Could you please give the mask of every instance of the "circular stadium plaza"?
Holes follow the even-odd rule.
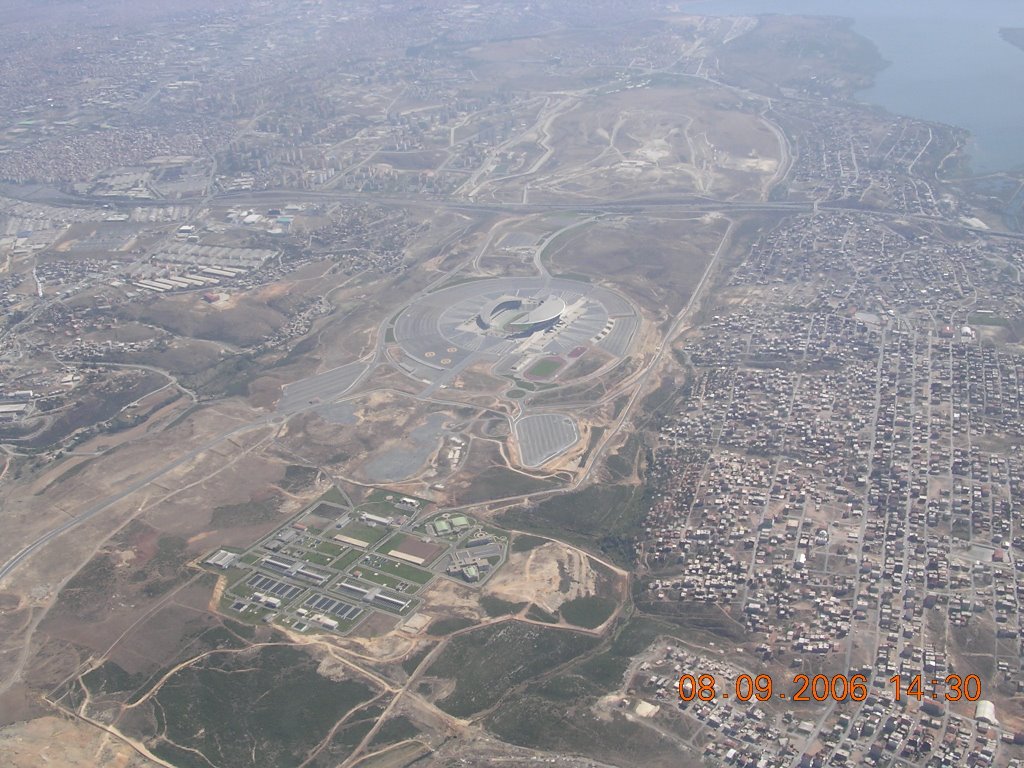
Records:
[[[394,334],[405,355],[400,365],[409,373],[430,381],[479,361],[493,360],[496,374],[518,376],[531,361],[546,356],[580,357],[591,345],[615,357],[625,357],[639,324],[639,314],[631,302],[613,290],[569,279],[537,278],[492,278],[456,285],[428,294],[407,307],[395,321]]]

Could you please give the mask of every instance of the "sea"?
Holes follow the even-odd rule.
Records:
[[[772,14],[840,16],[853,19],[855,31],[872,41],[888,64],[875,78],[873,86],[858,93],[860,100],[883,107],[896,114],[957,126],[970,131],[969,164],[972,173],[982,175],[1001,171],[1024,170],[1024,51],[1001,38],[1000,28],[1024,28],[1024,0],[699,0],[683,5],[686,12],[710,15],[747,15]]]

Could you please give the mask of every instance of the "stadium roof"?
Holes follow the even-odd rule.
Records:
[[[516,306],[522,305],[522,298],[511,295],[504,295],[486,304],[480,311],[479,315],[486,320],[497,314],[502,305],[510,304]]]
[[[548,322],[557,318],[564,312],[566,305],[563,299],[553,296],[548,298],[538,306],[532,310],[524,317],[517,319],[515,325],[532,325],[540,323]]]

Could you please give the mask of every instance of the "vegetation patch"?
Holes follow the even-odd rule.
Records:
[[[705,633],[708,640],[720,642],[723,638],[733,642],[743,642],[746,638],[744,627],[726,614],[719,606],[695,602],[642,601],[637,603],[637,607],[650,614],[654,614],[664,620],[689,633]]]
[[[574,671],[581,675],[607,692],[615,691],[622,683],[624,676],[632,658],[648,647],[661,635],[679,636],[679,630],[657,621],[641,617],[633,617],[618,628],[608,649],[586,660],[574,667]]]
[[[557,616],[546,611],[535,604],[532,604],[526,614],[526,618],[536,621],[551,624],[557,624],[559,620]]]
[[[109,378],[90,381],[89,386],[76,388],[74,399],[68,403],[68,408],[55,414],[53,422],[39,433],[24,441],[23,445],[31,449],[42,449],[61,442],[78,430],[85,428],[87,434],[95,433],[101,423],[113,420],[105,431],[116,431],[133,425],[125,422],[118,423],[117,418],[125,406],[140,399],[166,384],[166,378],[159,373],[130,371],[111,375]],[[4,435],[10,439],[16,439],[22,436],[15,431]]]
[[[212,511],[210,524],[214,528],[229,528],[260,524],[272,521],[277,517],[282,500],[281,496],[276,493],[271,493],[261,497],[255,497],[247,502],[217,507]]]
[[[56,614],[67,612],[75,616],[86,617],[98,613],[106,604],[116,582],[115,562],[108,554],[102,553],[92,559],[70,580],[60,592],[56,607]]]
[[[606,430],[605,427],[594,426],[590,428],[586,449],[580,459],[580,466],[585,465],[594,449],[596,447]]]
[[[89,692],[91,698],[96,699],[102,696],[132,691],[145,683],[149,676],[147,673],[131,674],[111,660],[107,660],[101,665],[91,670],[81,677],[81,683]]]
[[[466,617],[451,617],[434,620],[430,625],[427,631],[431,636],[445,636],[469,627],[475,626],[478,622],[473,619]]]
[[[559,538],[579,546],[599,549],[616,562],[625,566],[631,565],[634,558],[634,543],[643,518],[644,498],[640,488],[597,484],[580,491],[561,495],[545,500],[534,506],[514,508],[500,516],[497,522],[505,527],[524,530]]]
[[[588,697],[597,697],[603,693],[602,689],[579,675],[571,673],[565,673],[555,676],[541,683],[532,690],[544,698],[556,701],[579,702]]]
[[[285,469],[285,474],[280,484],[283,489],[289,492],[294,492],[306,489],[314,485],[319,474],[319,470],[314,467],[299,465],[290,465]]]
[[[468,716],[493,706],[512,688],[572,660],[596,645],[598,639],[577,633],[546,628],[514,621],[506,621],[454,637],[428,671],[429,675],[455,680],[455,690],[436,704],[454,716]]]
[[[632,433],[624,445],[614,453],[608,456],[605,465],[613,482],[620,482],[631,478],[637,465],[639,458],[638,454],[642,445],[641,436],[637,433]]]
[[[517,534],[512,541],[511,550],[514,552],[522,552],[529,551],[548,542],[547,539],[526,534]]]
[[[678,746],[665,737],[616,713],[609,719],[596,719],[578,699],[567,707],[567,701],[560,698],[553,700],[541,696],[528,695],[508,700],[485,721],[488,729],[506,741],[517,745],[560,753],[586,755],[605,763],[660,766],[690,764],[680,753]]]
[[[514,603],[516,602],[507,601],[491,595],[485,595],[480,598],[479,603],[481,607],[489,617],[498,617],[517,614],[528,604],[526,602]]]
[[[249,652],[215,654],[173,674],[154,696],[156,707],[164,716],[164,733],[137,734],[145,738],[161,737],[153,751],[176,764],[193,762],[182,760],[183,754],[201,753],[211,764],[222,766],[292,766],[300,764],[342,716],[374,697],[374,691],[362,682],[352,680],[332,681],[317,673],[317,662],[308,654],[294,647],[272,646]]]
[[[575,598],[562,604],[559,609],[562,617],[567,622],[576,626],[593,629],[601,625],[613,615],[617,605],[614,600],[594,595]]]
[[[414,738],[422,732],[403,714],[390,719],[382,725],[370,744],[370,751],[380,747]]]
[[[554,483],[501,467],[491,467],[478,474],[474,479],[462,498],[462,503],[469,504],[491,501],[550,490],[555,487]]]
[[[413,674],[433,648],[433,644],[429,644],[407,657],[402,663],[403,670],[410,676]]]

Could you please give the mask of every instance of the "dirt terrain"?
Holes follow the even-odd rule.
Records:
[[[111,305],[111,323],[86,325],[80,336],[86,345],[125,344],[112,363],[118,378],[150,376],[162,393],[129,406],[123,432],[82,442],[71,452],[6,458],[0,480],[4,527],[0,563],[39,543],[4,581],[0,595],[0,752],[4,765],[243,765],[265,746],[265,764],[403,765],[429,748],[443,748],[440,760],[524,762],[541,754],[503,744],[478,725],[443,712],[432,702],[453,690],[421,691],[416,665],[473,629],[580,640],[579,650],[606,644],[626,602],[626,571],[610,566],[597,534],[560,543],[561,531],[544,531],[531,548],[489,556],[497,571],[483,584],[462,584],[442,575],[416,596],[424,601],[419,624],[376,613],[344,637],[236,622],[217,613],[225,579],[196,567],[210,551],[248,547],[333,485],[360,499],[373,486],[415,495],[486,522],[493,502],[531,505],[583,490],[604,471],[605,449],[622,445],[632,428],[630,408],[657,386],[666,333],[698,289],[735,219],[688,209],[696,198],[763,201],[787,158],[758,98],[673,67],[679,56],[713,52],[708,41],[729,27],[673,25],[692,33],[685,50],[669,39],[657,66],[628,52],[628,45],[646,45],[643,29],[553,30],[466,45],[438,36],[466,73],[444,70],[445,89],[397,86],[414,70],[387,71],[373,84],[345,70],[341,91],[309,96],[324,116],[344,104],[346,120],[301,122],[325,151],[321,173],[221,200],[215,189],[189,217],[209,245],[270,244],[274,258],[204,296],[205,289],[142,294]],[[482,365],[468,367],[426,396],[422,381],[402,372],[390,323],[405,304],[446,281],[540,273],[607,285],[638,303],[642,321],[621,364],[597,351],[570,364],[571,389],[553,381],[511,397],[511,383]],[[574,413],[581,429],[578,444],[536,472],[519,468],[506,417],[543,406]],[[276,410],[284,385],[357,361],[368,373],[340,403],[307,401],[302,411]],[[293,231],[228,233],[228,213],[295,209]],[[274,115],[271,97],[257,114],[238,120],[236,146],[258,146],[293,118]],[[104,227],[77,224],[55,251],[65,255]],[[373,193],[372,209],[353,225],[341,213],[361,203],[361,190]],[[639,483],[639,448],[621,462],[620,478]],[[165,238],[163,230],[131,243],[131,260]],[[646,212],[635,201],[660,196],[682,201]],[[398,191],[374,186],[397,175],[416,183]],[[314,686],[325,695],[292,723]],[[291,485],[288,470],[310,469],[309,483]],[[413,69],[439,52],[408,50]],[[403,149],[397,136],[415,128],[417,145]],[[540,252],[538,242],[562,230],[573,230]],[[410,720],[376,740],[397,714]],[[452,445],[464,446],[460,459],[443,458]],[[53,324],[73,340],[79,326]],[[77,306],[90,312],[97,303],[90,294]],[[606,63],[583,65],[593,51]],[[283,165],[277,154],[260,169]],[[366,242],[345,241],[357,229]],[[335,695],[336,709],[318,706]],[[578,64],[558,67],[562,54]],[[164,227],[172,243],[177,222]]]
[[[70,768],[100,766],[115,768],[140,768],[157,765],[124,743],[114,738],[92,725],[52,716],[48,716],[0,728],[0,753],[7,768],[37,768],[41,765],[66,766]]]
[[[555,542],[550,542],[526,552],[512,553],[508,562],[485,587],[484,593],[515,603],[525,602],[534,603],[550,613],[554,613],[564,601],[597,593],[597,576],[590,566],[587,557],[577,550]]]

